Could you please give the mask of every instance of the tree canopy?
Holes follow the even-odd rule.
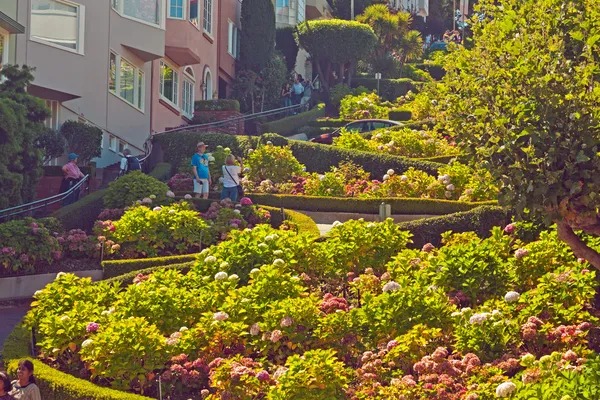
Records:
[[[245,70],[250,70],[259,74],[271,59],[275,46],[276,29],[275,20],[275,13],[273,5],[270,0],[246,0],[242,2],[241,15],[240,58],[240,69]]]
[[[577,256],[585,259],[600,269],[600,255],[585,244],[573,231],[579,230],[596,235],[600,235],[600,219],[598,213],[600,205],[600,30],[600,0],[481,0],[479,6],[486,19],[473,25],[474,47],[470,50],[459,48],[447,57],[442,99],[443,127],[455,136],[477,165],[488,169],[501,184],[500,203],[512,206],[519,217],[543,217],[547,223],[557,223],[559,236],[569,244]]]

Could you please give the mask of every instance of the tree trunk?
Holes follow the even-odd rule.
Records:
[[[557,227],[558,238],[562,240],[569,245],[576,257],[585,259],[593,266],[600,271],[600,254],[591,248],[576,235],[570,225],[563,221],[556,221]]]
[[[338,67],[339,70],[338,81],[335,83],[340,84],[344,83],[344,81],[345,63],[340,63]]]
[[[348,68],[348,75],[347,84],[349,87],[353,87],[351,85],[353,76],[355,69],[355,62],[350,62]]]
[[[327,71],[327,75],[324,74],[321,65],[320,61],[317,61],[316,64],[318,73],[321,78],[321,83],[323,90],[327,97],[328,99],[329,95],[329,91],[330,89],[329,82],[329,71]]]

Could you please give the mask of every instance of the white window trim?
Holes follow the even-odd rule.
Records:
[[[238,48],[239,49],[238,43],[240,39],[240,31],[234,22],[228,19],[228,40],[227,53],[236,60],[239,56]],[[236,32],[236,36],[237,40],[233,44],[233,33]],[[233,50],[233,54],[230,50],[229,43],[231,39],[231,47]]]
[[[0,29],[0,35],[2,35],[3,39],[2,47],[3,49],[2,58],[0,61],[0,65],[4,65],[8,64],[9,60],[10,40],[10,33],[1,28]]]
[[[207,34],[210,38],[214,40],[214,39],[212,31],[214,30],[213,27],[214,20],[213,16],[214,12],[214,1],[212,0],[207,0],[210,1],[211,2],[210,23],[211,31],[206,30],[206,25],[204,19],[205,6],[204,3],[205,0],[203,0],[203,6],[202,22],[202,26],[203,32]]]
[[[115,75],[115,89],[114,93],[109,87],[109,93],[110,93],[125,103],[142,113],[145,114],[145,95],[146,77],[143,68],[138,67],[126,58],[111,50],[109,54],[109,80],[110,78],[110,55],[111,53],[115,55],[116,66]],[[135,70],[134,75],[134,105],[125,99],[120,94],[121,64],[121,60],[124,60],[128,63],[134,66]],[[143,76],[142,88],[141,95],[141,99],[139,99],[139,80],[138,80],[140,72]],[[140,107],[137,106],[139,102]]]
[[[167,2],[164,0],[160,0],[160,11],[159,20],[160,20],[158,25],[153,23],[129,16],[124,13],[124,6],[123,0],[119,0],[118,7],[114,8],[114,4],[111,0],[111,8],[118,14],[123,18],[127,19],[146,25],[164,30],[166,26],[167,6]]]
[[[159,60],[161,64],[163,63],[172,69],[173,73],[178,75],[177,82],[177,103],[180,103],[180,99],[182,91],[181,88],[181,78],[179,69],[175,67],[164,59]],[[161,99],[179,111],[181,111],[179,105],[170,100],[163,95],[164,90],[160,84],[161,76],[162,72],[160,70],[161,65],[159,63],[159,95]]]
[[[182,88],[182,94],[181,111],[186,118],[192,119],[194,116],[195,92],[195,78],[193,74],[193,68],[189,67],[184,67],[183,71]],[[191,85],[191,113],[186,113],[185,106],[184,90],[186,82]],[[192,74],[188,73],[188,69],[191,69]]]
[[[78,23],[79,23],[77,35],[77,49],[70,49],[66,47],[54,44],[33,36],[29,28],[29,40],[34,42],[58,49],[83,56],[85,55],[85,5],[80,4],[65,0],[54,0],[54,1],[78,8]],[[29,23],[31,23],[32,4],[29,7]]]
[[[118,148],[118,139],[116,136],[109,134],[108,143],[108,149],[116,153]]]
[[[182,7],[183,9],[182,14],[182,18],[176,17],[174,17],[170,15],[171,9],[171,2],[175,0],[168,0],[167,3],[167,19],[182,20],[188,20],[187,16],[188,12],[187,11],[189,3],[189,0],[181,0],[182,2]]]

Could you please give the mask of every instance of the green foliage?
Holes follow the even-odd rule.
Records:
[[[115,260],[106,260],[102,262],[103,275],[105,279],[112,278],[138,271],[156,267],[161,267],[176,264],[181,264],[194,261],[197,257],[197,254],[188,254],[182,255],[161,257],[137,259]],[[130,277],[133,279],[134,276]]]
[[[0,224],[0,243],[2,243],[2,248],[0,248],[0,264],[5,272],[24,271],[31,271],[35,269],[35,266],[41,263],[51,263],[60,253],[60,247],[57,240],[47,228],[42,223],[27,217],[25,220],[16,220],[7,222]]]
[[[308,124],[320,118],[325,116],[325,108],[324,104],[319,104],[308,111],[271,122],[267,122],[261,126],[261,131],[267,133],[276,133],[283,136],[289,136],[295,134],[299,128]]]
[[[242,4],[241,16],[240,57],[240,70],[250,70],[256,73],[260,73],[271,58],[275,45],[276,30],[275,23],[275,14],[274,7],[270,0],[250,0]]]
[[[412,114],[411,110],[407,109],[393,109],[389,111],[389,119],[397,121],[408,121],[412,119]]]
[[[79,157],[79,163],[82,165],[87,165],[93,158],[101,156],[102,131],[100,128],[80,122],[71,120],[63,123],[60,129],[60,133],[66,139],[68,152],[77,154]]]
[[[196,100],[194,106],[194,110],[198,112],[207,111],[240,111],[240,106],[238,101],[234,99],[214,99],[210,100]]]
[[[379,95],[385,100],[390,101],[394,101],[399,97],[406,95],[410,91],[417,92],[422,84],[407,78],[401,78],[399,79],[383,79],[379,80]],[[356,88],[362,86],[371,91],[376,91],[378,87],[376,78],[356,78],[352,80],[352,86]]]
[[[280,51],[283,55],[285,59],[287,70],[291,72],[295,68],[297,56],[299,48],[294,36],[295,27],[284,27],[276,29],[276,49]]]
[[[53,213],[52,216],[57,219],[66,230],[77,229],[91,230],[98,216],[105,207],[104,204],[104,197],[107,193],[109,189],[103,189],[94,192],[88,195],[76,202],[65,207],[63,207]]]
[[[168,163],[158,163],[154,168],[148,175],[163,182],[168,180],[171,176],[172,169],[172,165]]]
[[[302,173],[304,167],[293,155],[291,150],[286,147],[277,147],[270,144],[266,144],[253,151],[249,156],[246,163],[250,170],[246,176],[250,179],[256,181],[270,180],[275,183],[287,182],[291,177]]]
[[[413,65],[419,69],[425,71],[429,73],[433,79],[437,81],[442,80],[446,73],[443,65],[431,63],[418,63]]]
[[[43,100],[29,94],[26,89],[33,81],[32,69],[25,66],[22,69],[13,65],[4,65],[0,77],[6,78],[0,85],[0,209],[33,201],[36,195],[36,189],[37,183],[42,174],[41,168],[43,156],[38,144],[38,138],[45,130],[43,123],[50,114]]]
[[[67,142],[64,136],[58,131],[53,130],[49,129],[51,130],[47,130],[38,137],[38,145],[43,151],[43,159],[44,163],[45,163],[55,158],[57,158],[63,155],[67,146]]]
[[[381,98],[375,93],[371,93],[369,94],[361,94],[354,96],[350,95],[343,98],[340,104],[340,118],[353,120],[368,119],[388,119],[388,115],[389,109],[381,105]]]
[[[329,101],[332,106],[338,108],[345,97],[353,95],[358,96],[362,94],[367,92],[367,89],[363,87],[359,87],[354,89],[350,88],[350,86],[346,84],[339,84],[330,89]],[[337,125],[328,125],[328,127],[333,127]]]
[[[107,191],[104,197],[104,206],[107,208],[124,208],[151,196],[155,197],[153,202],[159,205],[164,204],[167,199],[166,194],[169,189],[166,184],[148,175],[143,174],[141,171],[134,171],[121,177],[116,181],[110,183]]]

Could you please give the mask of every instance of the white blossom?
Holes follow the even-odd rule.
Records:
[[[225,272],[222,271],[215,274],[214,279],[217,280],[226,280],[228,278],[228,274]]]
[[[503,398],[509,397],[517,388],[517,386],[513,383],[510,380],[499,385],[496,389],[496,397]]]
[[[400,285],[396,282],[394,281],[390,281],[383,286],[383,292],[392,292],[396,291],[400,289]]]
[[[520,299],[520,295],[518,292],[514,291],[510,291],[506,293],[504,298],[506,302],[510,303],[518,301]]]

